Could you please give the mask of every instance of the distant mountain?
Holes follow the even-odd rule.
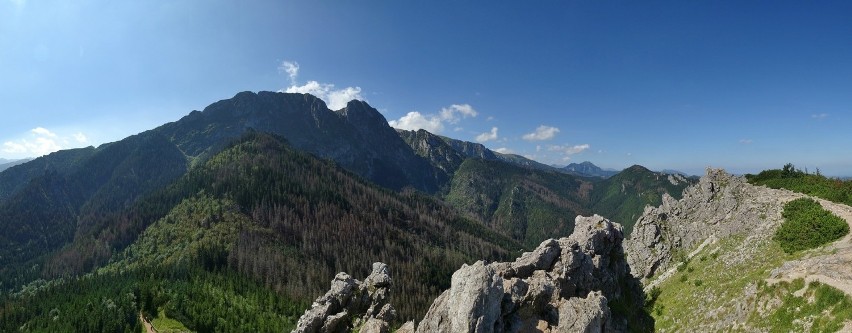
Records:
[[[641,214],[645,206],[659,206],[662,201],[662,195],[666,193],[677,199],[681,198],[684,189],[698,181],[694,178],[687,178],[677,174],[670,174],[655,172],[638,165],[634,165],[609,178],[595,184],[591,196],[591,210],[623,225],[625,234],[630,234],[637,219]]]
[[[437,179],[442,179],[450,182],[454,173],[466,159],[473,158],[491,161],[500,161],[526,168],[553,171],[554,168],[518,155],[497,153],[478,143],[468,142],[434,134],[422,129],[415,131],[396,129],[398,134],[413,150],[415,154],[424,158],[435,167],[440,170]],[[446,182],[443,187],[446,191]]]
[[[696,176],[690,175],[684,172],[676,170],[670,169],[662,169],[664,170],[660,171],[661,173],[670,174],[677,174],[686,177],[698,177]]]
[[[563,171],[572,174],[587,177],[595,177],[608,178],[620,172],[617,171],[602,169],[591,162],[587,161],[580,163],[572,163],[560,169]]]
[[[0,172],[1,172],[11,167],[25,163],[32,160],[33,159],[20,159],[16,160],[4,159],[0,158]]]
[[[435,192],[444,179],[437,178],[436,172],[428,162],[415,154],[377,110],[360,101],[350,101],[344,109],[331,111],[322,100],[308,94],[297,94],[266,92],[242,92],[230,99],[223,100],[210,105],[201,112],[194,112],[176,122],[161,126],[157,131],[170,138],[189,156],[208,156],[224,144],[238,137],[249,129],[279,135],[288,140],[294,147],[335,161],[345,168],[382,186],[398,190],[408,186],[429,193]]]
[[[423,130],[414,131],[396,130],[419,156],[423,157],[435,165],[450,182],[441,192],[446,202],[481,221],[493,229],[507,235],[529,247],[535,246],[544,239],[570,234],[574,228],[571,216],[596,213],[623,224],[627,235],[646,205],[659,205],[663,192],[679,198],[684,188],[697,180],[653,172],[639,165],[620,171],[605,170],[589,162],[569,165],[559,169],[536,162],[517,155],[507,155],[496,153],[479,144],[438,136]]]

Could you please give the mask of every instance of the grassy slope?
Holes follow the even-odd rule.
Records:
[[[782,281],[774,285],[767,285],[766,281],[770,276],[771,271],[789,261],[796,260],[807,254],[818,254],[823,250],[818,249],[807,252],[786,253],[778,241],[768,238],[747,238],[736,236],[725,239],[706,247],[690,260],[680,265],[677,272],[659,285],[660,295],[653,304],[651,311],[656,321],[656,329],[661,332],[677,332],[700,327],[704,330],[762,331],[779,332],[802,331],[833,332],[839,329],[852,313],[852,300],[841,291],[826,285],[812,284],[806,288],[801,280],[792,283]],[[794,295],[795,290],[803,294]]]

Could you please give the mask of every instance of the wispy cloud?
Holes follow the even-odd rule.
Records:
[[[550,126],[542,125],[536,128],[534,132],[526,134],[522,136],[523,139],[529,141],[540,141],[549,140],[555,137],[556,134],[560,132],[558,128]]]
[[[591,145],[587,144],[581,144],[577,145],[549,145],[547,148],[548,151],[556,152],[563,155],[562,160],[566,161],[570,160],[572,155],[580,153],[589,149]]]
[[[278,70],[283,73],[287,73],[290,80],[291,85],[295,85],[299,70],[299,64],[296,62],[291,62],[285,60],[279,65]]]
[[[503,154],[511,154],[515,152],[511,149],[505,147],[501,147],[501,148],[494,149],[494,151]]]
[[[26,137],[15,140],[5,141],[2,146],[2,151],[5,153],[15,154],[21,156],[42,156],[57,151],[72,147],[67,145],[69,141],[68,137],[61,136],[43,127],[37,127],[29,131]],[[83,133],[78,133],[71,136],[77,143],[86,143],[89,141]]]
[[[743,139],[739,140],[739,143],[742,144],[749,144],[753,143],[753,140],[751,139]]]
[[[280,90],[280,92],[310,94],[315,96],[325,101],[328,107],[333,110],[344,108],[349,101],[354,100],[367,100],[361,95],[362,89],[359,87],[348,87],[341,89],[337,89],[334,84],[328,83],[321,83],[313,80],[309,81],[303,85],[297,85],[300,67],[298,63],[284,60],[278,67],[279,72],[287,74],[291,84],[288,88]]]
[[[442,132],[447,124],[456,125],[463,119],[476,117],[478,113],[470,104],[453,104],[443,108],[435,114],[423,114],[417,111],[413,111],[408,113],[404,116],[397,120],[389,120],[389,125],[396,128],[408,130],[414,130],[423,129],[433,133],[438,133]],[[458,129],[457,125],[455,128]]]
[[[42,127],[38,127],[31,130],[32,133],[37,135],[50,137],[54,137],[58,136],[54,133]]]
[[[826,113],[821,113],[819,114],[813,114],[812,113],[811,118],[818,120],[822,120],[828,117],[830,115]]]
[[[498,138],[498,128],[496,127],[492,127],[491,131],[489,132],[482,133],[476,136],[476,141],[482,143],[493,140],[497,140]]]

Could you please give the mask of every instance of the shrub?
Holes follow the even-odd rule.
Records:
[[[822,208],[820,204],[812,199],[806,198],[801,198],[786,203],[782,215],[785,220],[777,231],[773,239],[779,242],[782,248],[786,253],[790,253],[815,248],[841,238],[849,232],[849,227],[845,220]]]

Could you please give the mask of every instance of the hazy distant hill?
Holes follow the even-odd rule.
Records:
[[[0,158],[0,172],[1,172],[11,167],[25,163],[32,160],[33,159],[22,159],[14,160],[4,159]]]
[[[618,173],[618,171],[610,170],[605,170],[588,161],[580,163],[572,163],[560,169],[565,172],[576,175],[588,177],[595,177],[608,178]]]

